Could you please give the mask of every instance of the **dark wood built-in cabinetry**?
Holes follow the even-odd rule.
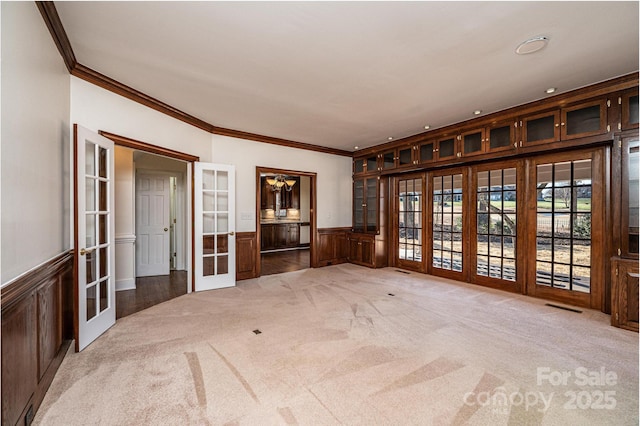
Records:
[[[614,258],[612,261],[612,283],[613,281],[612,298],[611,325],[631,330],[638,332],[639,328],[638,316],[639,308],[639,269],[637,260]]]
[[[73,338],[72,289],[72,254],[67,252],[19,278],[2,289],[2,336],[2,414],[1,421],[2,425],[30,424]]]
[[[300,223],[281,223],[277,224],[265,224],[261,225],[261,250],[268,250],[290,248],[294,248],[299,246],[300,236]]]

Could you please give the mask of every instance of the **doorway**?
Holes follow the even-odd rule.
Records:
[[[257,167],[256,185],[258,189],[256,206],[258,251],[257,256],[258,262],[257,275],[269,275],[305,269],[313,267],[315,251],[313,245],[315,230],[315,173]]]
[[[188,199],[186,185],[187,162],[121,146],[116,146],[115,166],[116,194],[116,298],[116,319],[120,318],[187,293],[187,228],[186,224]]]

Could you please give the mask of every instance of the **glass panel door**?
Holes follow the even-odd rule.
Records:
[[[75,154],[77,167],[74,175],[76,191],[75,196],[77,200],[75,216],[76,220],[75,246],[76,288],[78,296],[75,301],[75,312],[77,316],[78,326],[76,338],[76,351],[82,350],[115,323],[115,254],[114,237],[115,233],[113,209],[114,203],[113,179],[114,175],[114,145],[112,141],[81,127],[76,125],[74,129]]]
[[[235,166],[209,164],[205,163],[195,163],[195,263],[196,291],[235,286],[235,189],[234,185],[235,173]]]
[[[397,198],[397,220],[398,238],[397,265],[421,271],[423,270],[423,252],[422,247],[423,237],[423,209],[424,177],[416,177],[398,178],[396,190]]]
[[[463,174],[451,174],[441,176],[434,176],[432,182],[433,187],[432,206],[432,270],[463,272]]]
[[[591,293],[591,254],[592,192],[591,179],[592,159],[554,163],[538,164],[536,172],[537,180],[536,251],[536,285],[583,293]]]
[[[516,168],[477,171],[476,198],[476,276],[485,277],[515,283],[517,275],[516,260],[517,186],[517,173]]]

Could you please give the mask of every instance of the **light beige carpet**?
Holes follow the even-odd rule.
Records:
[[[609,326],[610,317],[597,311],[574,313],[543,305],[545,301],[414,273],[405,275],[392,268],[373,270],[352,265],[338,265],[241,281],[235,288],[186,295],[123,319],[81,353],[68,353],[34,421],[40,425],[183,425],[232,424],[249,425],[284,424],[321,425],[346,424],[376,425],[435,424],[523,425],[527,424],[638,425],[638,334]]]

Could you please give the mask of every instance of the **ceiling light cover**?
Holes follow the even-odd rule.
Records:
[[[556,92],[557,89],[554,87],[552,87],[547,89],[544,91],[548,94],[551,94]]]
[[[544,48],[547,44],[549,39],[544,36],[537,36],[539,37],[534,37],[527,40],[523,42],[516,48],[515,52],[520,55],[530,54],[538,51]]]
[[[482,110],[476,110],[472,113],[475,115],[480,115],[482,112]]]

